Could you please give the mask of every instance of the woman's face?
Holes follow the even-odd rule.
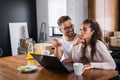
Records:
[[[90,24],[83,24],[80,29],[80,31],[81,37],[80,35],[81,39],[90,40],[94,32],[90,27]]]

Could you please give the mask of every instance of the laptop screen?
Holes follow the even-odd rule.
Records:
[[[71,64],[62,64],[57,57],[44,55],[36,54],[31,54],[40,64],[42,66],[46,68],[47,69],[60,71],[64,72],[68,72],[73,71],[73,65]]]

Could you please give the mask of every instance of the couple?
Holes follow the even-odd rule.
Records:
[[[59,40],[55,38],[53,40],[53,45],[55,48],[55,50],[54,55],[63,62],[69,63],[74,62],[82,62],[84,65],[83,69],[97,68],[104,69],[113,69],[113,71],[116,67],[116,65],[105,44],[103,40],[103,35],[99,25],[97,22],[91,19],[87,19],[84,21],[83,22],[81,27],[80,28],[80,35],[75,33],[74,32],[74,25],[73,25],[70,17],[68,16],[61,16],[58,20],[59,29],[63,34],[63,36],[61,40]]]

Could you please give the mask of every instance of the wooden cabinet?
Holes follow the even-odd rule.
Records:
[[[43,50],[49,50],[51,55],[52,54],[54,53],[54,47],[52,47],[52,44],[48,43],[39,43],[35,44],[35,46],[36,51],[37,51],[41,53]]]

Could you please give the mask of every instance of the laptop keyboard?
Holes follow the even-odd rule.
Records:
[[[62,63],[67,70],[69,71],[73,71],[73,63]]]

